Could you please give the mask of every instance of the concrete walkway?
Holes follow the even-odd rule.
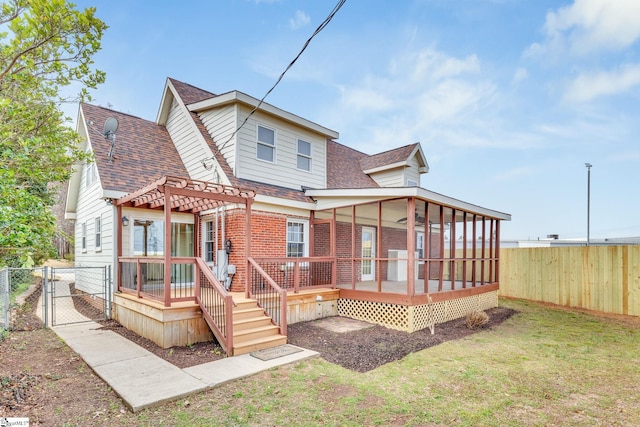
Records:
[[[293,363],[319,355],[317,352],[304,349],[295,353],[264,361],[248,354],[226,358],[192,367],[181,369],[112,331],[100,329],[101,325],[91,321],[67,325],[56,326],[51,329],[96,372],[123,400],[128,407],[134,412],[201,391],[275,367]],[[42,299],[37,308],[37,315],[42,319]],[[67,311],[77,313],[74,308],[64,307]],[[66,288],[61,286],[55,290]],[[74,317],[75,321],[82,320]]]
[[[231,357],[183,369],[177,367],[112,331],[98,329],[102,326],[93,322],[53,327],[54,332],[90,366],[124,401],[133,412],[179,398],[269,369],[317,356],[317,352],[304,349],[296,353],[265,361],[259,359],[248,354]]]

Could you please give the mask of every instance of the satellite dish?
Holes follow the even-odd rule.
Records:
[[[103,134],[106,139],[111,139],[111,146],[108,154],[108,158],[110,162],[113,160],[113,154],[115,143],[116,136],[116,132],[118,128],[118,120],[114,117],[110,117],[105,121]]]
[[[105,121],[103,135],[104,135],[106,139],[115,134],[118,128],[118,120],[114,117],[110,117]]]

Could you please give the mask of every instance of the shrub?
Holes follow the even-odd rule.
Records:
[[[479,310],[476,310],[471,312],[466,315],[465,323],[468,328],[472,329],[476,329],[481,327],[485,325],[489,321],[489,317],[487,313]]]

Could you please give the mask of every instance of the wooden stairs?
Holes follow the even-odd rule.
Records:
[[[235,304],[233,311],[233,355],[239,355],[248,353],[285,344],[287,341],[287,337],[279,333],[279,327],[273,324],[271,318],[267,316],[263,309],[259,307],[256,300],[245,298],[243,294],[239,293],[231,293]]]

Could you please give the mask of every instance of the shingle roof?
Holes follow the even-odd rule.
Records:
[[[172,141],[165,127],[144,119],[85,103],[80,104],[85,120],[94,123],[87,126],[102,187],[107,190],[130,192],[165,175],[184,176],[188,178],[188,174]],[[113,160],[109,161],[108,154],[111,147],[111,141],[106,139],[102,134],[103,125],[109,116],[117,119],[119,123],[113,153]]]
[[[168,78],[178,93],[180,97],[185,104],[189,104],[201,101],[205,99],[211,98],[216,96],[216,95],[208,91],[198,88],[187,83],[182,82],[172,78]]]
[[[327,188],[331,189],[348,188],[360,188],[379,187],[379,185],[370,177],[362,171],[361,162],[371,157],[366,154],[353,149],[331,140],[327,140]]]
[[[402,162],[406,162],[419,144],[415,143],[409,145],[390,150],[363,158],[360,162],[362,170],[365,171]]]

